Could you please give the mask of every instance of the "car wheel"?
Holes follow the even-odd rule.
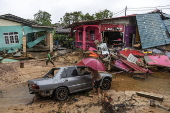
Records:
[[[107,79],[104,79],[102,82],[101,89],[105,90],[109,90],[111,87],[111,81]]]
[[[55,92],[55,100],[62,101],[67,99],[68,97],[68,89],[64,87],[62,87],[58,88]]]

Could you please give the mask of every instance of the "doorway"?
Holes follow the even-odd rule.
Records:
[[[121,43],[123,43],[123,33],[122,32],[114,31],[104,31],[102,32],[103,36],[102,34],[103,38],[103,43],[106,43],[108,47],[110,47],[114,45],[115,44],[116,45],[117,43],[117,45]]]

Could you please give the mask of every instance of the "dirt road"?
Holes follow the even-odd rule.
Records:
[[[98,113],[101,109],[101,105],[96,97],[92,98],[86,96],[85,92],[72,95],[70,97],[71,100],[63,102],[57,102],[51,98],[44,98],[38,99],[31,105],[25,105],[31,101],[34,95],[30,95],[28,91],[27,84],[27,80],[35,78],[40,77],[48,71],[53,65],[50,65],[44,68],[45,61],[25,61],[24,68],[19,68],[19,63],[14,63],[0,64],[1,73],[0,78],[0,91],[3,91],[3,93],[0,93],[0,111],[3,113],[23,113],[27,112],[36,113],[55,113],[58,111],[68,111],[76,113],[78,112],[87,113]],[[154,74],[150,76],[145,80],[138,79],[134,79],[129,75],[124,74],[126,73],[117,74],[115,79],[113,79],[112,86],[111,90],[108,92],[112,93],[112,98],[115,100],[111,103],[114,104],[120,103],[123,101],[117,99],[122,95],[126,95],[128,99],[137,91],[142,91],[161,95],[165,98],[162,104],[167,107],[170,107],[170,80],[170,74],[166,72],[154,72]],[[136,95],[135,99],[139,102],[135,103],[137,107],[133,108],[129,113],[146,113],[150,112],[159,113],[167,113],[169,112],[159,107],[153,108],[149,106],[149,99],[142,97],[137,97]],[[63,66],[68,64],[68,63],[65,64],[61,62],[55,62],[57,68],[58,67]],[[72,100],[72,98],[75,98],[79,101]],[[125,99],[125,97],[121,97],[124,99]],[[69,64],[69,65],[73,65],[74,64]]]

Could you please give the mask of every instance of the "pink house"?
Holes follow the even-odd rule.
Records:
[[[73,29],[76,30],[75,35],[76,44],[75,46],[80,48],[84,48],[82,49],[84,50],[90,47],[95,47],[95,45],[94,41],[97,40],[101,42],[101,34],[99,30],[100,30],[99,27],[99,25],[81,25],[83,26],[79,26]]]
[[[98,40],[99,42],[103,42],[107,43],[108,46],[110,46],[126,42],[126,44],[130,43],[125,41],[128,40],[129,42],[130,36],[129,31],[132,31],[131,34],[135,34],[136,32],[136,21],[135,16],[137,15],[130,15],[132,16],[127,16],[116,18],[105,19],[99,20],[86,21],[78,22],[72,24],[68,27],[71,28],[73,32],[74,30],[75,40],[75,46],[84,50],[89,49],[87,48],[92,47],[96,48],[95,40]],[[133,29],[131,28],[133,27],[134,30],[129,30],[127,29],[129,28]],[[132,27],[128,27],[128,26],[132,26]],[[123,38],[126,37],[126,39]],[[133,20],[135,21],[132,21]]]

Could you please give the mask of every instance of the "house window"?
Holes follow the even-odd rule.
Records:
[[[90,32],[86,31],[86,40],[89,41],[89,33]]]
[[[90,33],[91,41],[94,41],[95,39],[95,30],[91,30]]]
[[[82,41],[82,32],[79,32],[79,40]]]
[[[11,32],[7,33],[3,33],[5,42],[5,44],[12,44],[19,43],[19,39],[18,32]]]

